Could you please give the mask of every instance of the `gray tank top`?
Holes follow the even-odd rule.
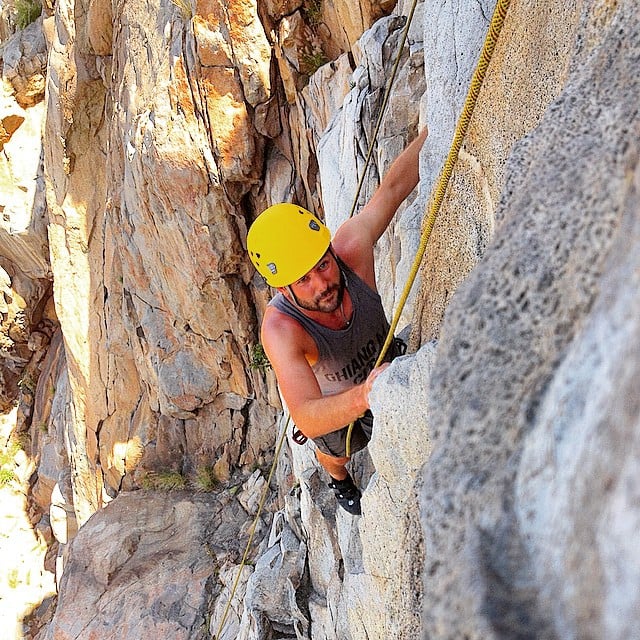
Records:
[[[374,366],[387,335],[389,328],[379,294],[373,290],[339,259],[353,304],[353,313],[350,325],[344,329],[334,330],[323,326],[308,317],[283,295],[279,293],[268,303],[299,322],[316,343],[319,354],[318,360],[312,368],[323,395],[334,395],[364,381]],[[393,356],[391,348],[386,360],[391,360]]]

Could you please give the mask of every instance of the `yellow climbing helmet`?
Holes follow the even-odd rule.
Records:
[[[330,245],[331,237],[329,229],[314,215],[306,209],[290,203],[279,203],[271,206],[261,213],[251,226],[247,236],[247,248],[251,261],[270,286],[275,287],[284,287],[293,283],[313,268],[326,252]]]

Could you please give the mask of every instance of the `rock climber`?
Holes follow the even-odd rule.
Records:
[[[260,214],[248,232],[247,247],[251,261],[267,283],[278,291],[266,309],[261,328],[261,340],[266,354],[275,372],[280,389],[298,431],[294,431],[294,439],[313,439],[318,461],[331,477],[329,485],[341,506],[351,514],[360,515],[360,492],[347,470],[346,444],[348,425],[355,421],[352,432],[350,454],[365,448],[371,437],[373,422],[368,396],[375,378],[388,366],[388,362],[374,368],[389,327],[376,286],[374,263],[374,246],[389,224],[400,205],[417,185],[419,177],[419,152],[427,136],[425,127],[394,161],[371,198],[358,214],[343,223],[332,238],[329,229],[312,213],[297,205],[286,203],[275,204]],[[389,353],[389,360],[397,354]]]

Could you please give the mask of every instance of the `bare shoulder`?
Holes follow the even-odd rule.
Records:
[[[335,235],[332,244],[336,253],[344,263],[371,287],[375,289],[374,243],[368,234],[362,233],[355,218],[351,218],[340,226]]]
[[[280,311],[274,307],[268,306],[265,312],[261,329],[261,340],[268,357],[277,370],[280,361],[300,358],[311,359],[314,355],[317,360],[317,349],[314,341],[297,320]]]
[[[263,336],[275,334],[297,327],[302,328],[296,320],[273,306],[267,306],[263,319],[261,329]]]
[[[306,333],[300,324],[293,318],[272,306],[268,306],[265,312],[261,328],[261,336],[263,343],[280,342],[284,339],[288,342],[292,340],[294,341]]]

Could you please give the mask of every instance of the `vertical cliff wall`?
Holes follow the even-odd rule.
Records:
[[[5,43],[3,53],[6,146],[3,240],[3,288],[6,292],[3,406],[8,408],[19,395],[18,380],[28,380],[39,399],[34,408],[26,399],[22,431],[35,424],[53,427],[31,433],[36,451],[44,451],[60,434],[68,441],[64,451],[74,472],[68,491],[70,510],[82,523],[120,490],[138,487],[148,472],[175,472],[188,479],[209,471],[219,480],[228,480],[235,468],[260,464],[273,444],[273,427],[279,403],[273,380],[250,366],[257,340],[257,322],[268,295],[253,279],[243,248],[247,224],[269,201],[293,197],[321,208],[314,149],[317,138],[303,131],[299,92],[319,66],[346,49],[384,9],[374,3],[353,9],[339,4],[264,5],[259,16],[256,3],[164,3],[155,7],[94,1],[51,7],[40,19]],[[28,338],[45,323],[46,344],[58,323],[64,340],[62,378],[35,388],[39,370],[25,377],[25,367],[33,358]],[[42,464],[35,491],[44,509],[58,477],[50,477]],[[47,304],[52,282],[56,315]]]
[[[638,395],[634,383],[638,360],[638,2],[512,2],[412,298],[399,326],[411,324],[412,354],[397,361],[375,386],[372,403],[377,422],[370,448],[353,459],[353,473],[365,489],[361,519],[339,511],[310,449],[286,442],[247,565],[239,564],[263,488],[277,433],[285,427],[273,374],[256,358],[257,330],[268,294],[243,255],[246,228],[264,205],[294,199],[322,213],[334,230],[348,213],[411,3],[378,2],[117,2],[61,0],[24,30],[4,24],[0,240],[2,409],[19,408],[15,433],[31,458],[31,521],[53,536],[47,567],[57,564],[60,597],[39,639],[133,637],[220,638],[629,638],[638,624],[637,469]],[[495,3],[419,2],[361,198],[364,203],[386,168],[421,125],[431,131],[422,153],[420,185],[379,245],[379,287],[391,315],[420,237],[423,213],[446,153]]]
[[[505,179],[495,215],[495,232],[480,262],[450,300],[426,391],[432,402],[428,414],[433,452],[423,471],[419,492],[425,536],[424,627],[425,636],[467,637],[626,638],[637,619],[638,589],[630,586],[640,574],[638,537],[625,535],[637,525],[637,481],[629,473],[637,474],[638,398],[635,375],[638,365],[638,126],[638,37],[640,26],[637,3],[585,3],[554,8],[569,41],[560,49],[569,55],[557,76],[557,95],[544,111],[538,125],[516,143],[504,166]],[[533,79],[550,67],[539,56],[539,36],[522,62]],[[517,2],[509,18],[513,29],[529,29],[531,21],[520,20]],[[488,121],[504,132],[507,118],[494,120],[502,111],[498,102]],[[555,18],[546,31],[557,36]],[[526,48],[525,34],[515,40]],[[498,67],[501,81],[509,77]]]

